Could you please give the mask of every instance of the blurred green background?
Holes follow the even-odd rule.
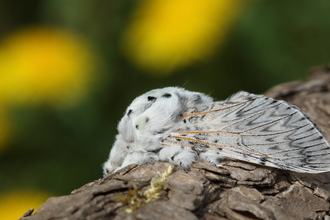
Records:
[[[16,219],[29,208],[39,206],[48,197],[68,194],[74,189],[102,177],[102,164],[106,161],[116,133],[116,127],[125,109],[135,97],[151,89],[169,86],[179,86],[187,89],[207,93],[219,101],[240,89],[259,94],[279,83],[296,80],[303,80],[312,66],[330,63],[330,0],[311,1],[307,0],[278,1],[264,0],[134,0],[29,0],[0,0],[0,213],[10,213],[6,219]]]

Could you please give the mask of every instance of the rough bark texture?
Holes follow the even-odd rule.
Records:
[[[202,219],[206,220],[225,219],[263,219],[267,220],[276,219],[280,220],[301,219],[330,219],[329,207],[330,191],[330,173],[313,175],[295,173],[260,166],[242,162],[225,161],[222,168],[218,168],[207,162],[198,162],[193,165],[190,172],[185,172],[179,167],[175,167],[173,171],[164,182],[164,187],[158,199],[143,204],[131,213],[127,213],[127,208],[131,206],[123,201],[128,201],[135,196],[141,200],[145,199],[138,193],[150,188],[151,179],[158,176],[168,168],[169,164],[162,162],[140,166],[132,165],[106,177],[87,184],[73,191],[70,195],[51,198],[33,215],[28,212],[20,220],[98,220],[113,219],[117,220],[126,219],[157,220],[174,219]],[[326,138],[330,141],[330,67],[321,67],[314,70],[307,82],[295,82],[279,85],[269,90],[265,95],[278,99],[284,99],[290,103],[298,106],[313,119],[323,132]]]

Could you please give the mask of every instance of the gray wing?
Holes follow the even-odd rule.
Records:
[[[201,153],[205,152],[217,154],[221,156],[292,171],[308,173],[318,173],[330,171],[330,146],[320,131],[310,119],[296,107],[289,104],[284,101],[280,101],[269,98],[262,95],[256,95],[245,92],[239,92],[225,101],[195,106],[194,108],[187,109],[178,121],[179,127],[164,140],[163,144],[168,146],[175,145],[179,145],[189,150]]]

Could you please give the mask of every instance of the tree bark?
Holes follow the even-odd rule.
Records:
[[[158,177],[171,166],[169,163],[161,162],[141,166],[131,165],[115,173],[85,185],[75,190],[69,195],[50,198],[41,206],[36,214],[31,215],[31,211],[26,213],[20,220],[72,220],[139,219],[143,220],[188,219],[220,220],[229,219],[263,219],[267,220],[276,219],[330,219],[329,207],[330,191],[330,174],[326,173],[314,175],[289,172],[237,161],[223,161],[223,167],[219,168],[205,161],[200,161],[193,164],[189,172],[185,172],[178,166],[166,177],[159,179],[161,187],[153,193],[157,194],[156,199],[149,201],[145,191],[153,187],[151,180]],[[323,132],[326,138],[330,141],[330,66],[315,68],[306,82],[294,82],[278,85],[266,92],[265,95],[276,99],[282,99],[301,108],[318,126]]]

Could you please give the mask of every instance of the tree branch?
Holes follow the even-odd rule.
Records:
[[[26,214],[20,220],[45,220],[50,219],[91,220],[116,219],[114,220],[131,219],[202,219],[206,220],[223,219],[323,219],[327,216],[329,218],[330,178],[329,173],[313,175],[289,172],[236,161],[224,161],[223,166],[219,168],[205,161],[200,161],[192,165],[190,172],[186,172],[177,166],[168,177],[160,181],[164,188],[156,200],[149,201],[144,192],[150,188],[152,178],[158,177],[167,170],[170,164],[163,162],[140,166],[132,165],[106,177],[87,184],[73,191],[70,195],[51,198],[33,215]],[[326,138],[330,141],[330,66],[315,68],[306,82],[295,82],[278,85],[266,92],[267,96],[279,99],[283,99],[301,108],[322,130]],[[134,211],[129,213],[131,206],[136,206]],[[136,200],[140,202],[137,206]]]

